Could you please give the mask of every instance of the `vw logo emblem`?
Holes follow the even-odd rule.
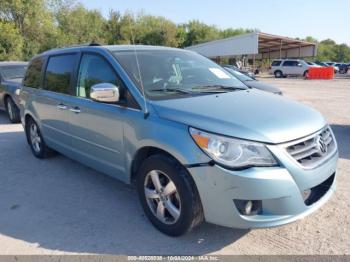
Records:
[[[327,152],[328,149],[326,144],[322,136],[323,135],[319,135],[316,140],[316,144],[318,151],[322,154],[328,153]]]

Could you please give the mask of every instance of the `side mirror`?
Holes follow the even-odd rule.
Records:
[[[90,98],[95,101],[99,102],[110,103],[114,103],[119,102],[120,96],[120,92],[118,87],[113,84],[109,83],[100,83],[92,86],[90,92]]]

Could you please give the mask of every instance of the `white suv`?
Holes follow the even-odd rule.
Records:
[[[270,68],[270,74],[273,74],[277,78],[285,77],[291,75],[298,76],[302,76],[306,77],[308,73],[308,70],[310,66],[304,60],[292,59],[279,59],[273,61]]]

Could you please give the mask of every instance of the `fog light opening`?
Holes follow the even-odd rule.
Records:
[[[234,203],[237,209],[241,215],[250,216],[254,215],[261,214],[262,210],[262,201],[260,200],[240,200],[236,199],[235,198]]]
[[[249,202],[248,200],[245,206],[245,214],[248,215],[251,213],[253,205],[253,202],[249,200]]]

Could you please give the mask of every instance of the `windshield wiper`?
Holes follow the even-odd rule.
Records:
[[[194,90],[202,90],[206,92],[213,90],[213,91],[217,91],[221,89],[222,90],[245,90],[248,88],[244,87],[227,86],[221,85],[206,85],[202,86],[198,86],[191,89]]]
[[[175,92],[187,94],[190,94],[194,93],[189,90],[176,88],[160,88],[158,89],[151,89],[148,91],[161,92]]]

